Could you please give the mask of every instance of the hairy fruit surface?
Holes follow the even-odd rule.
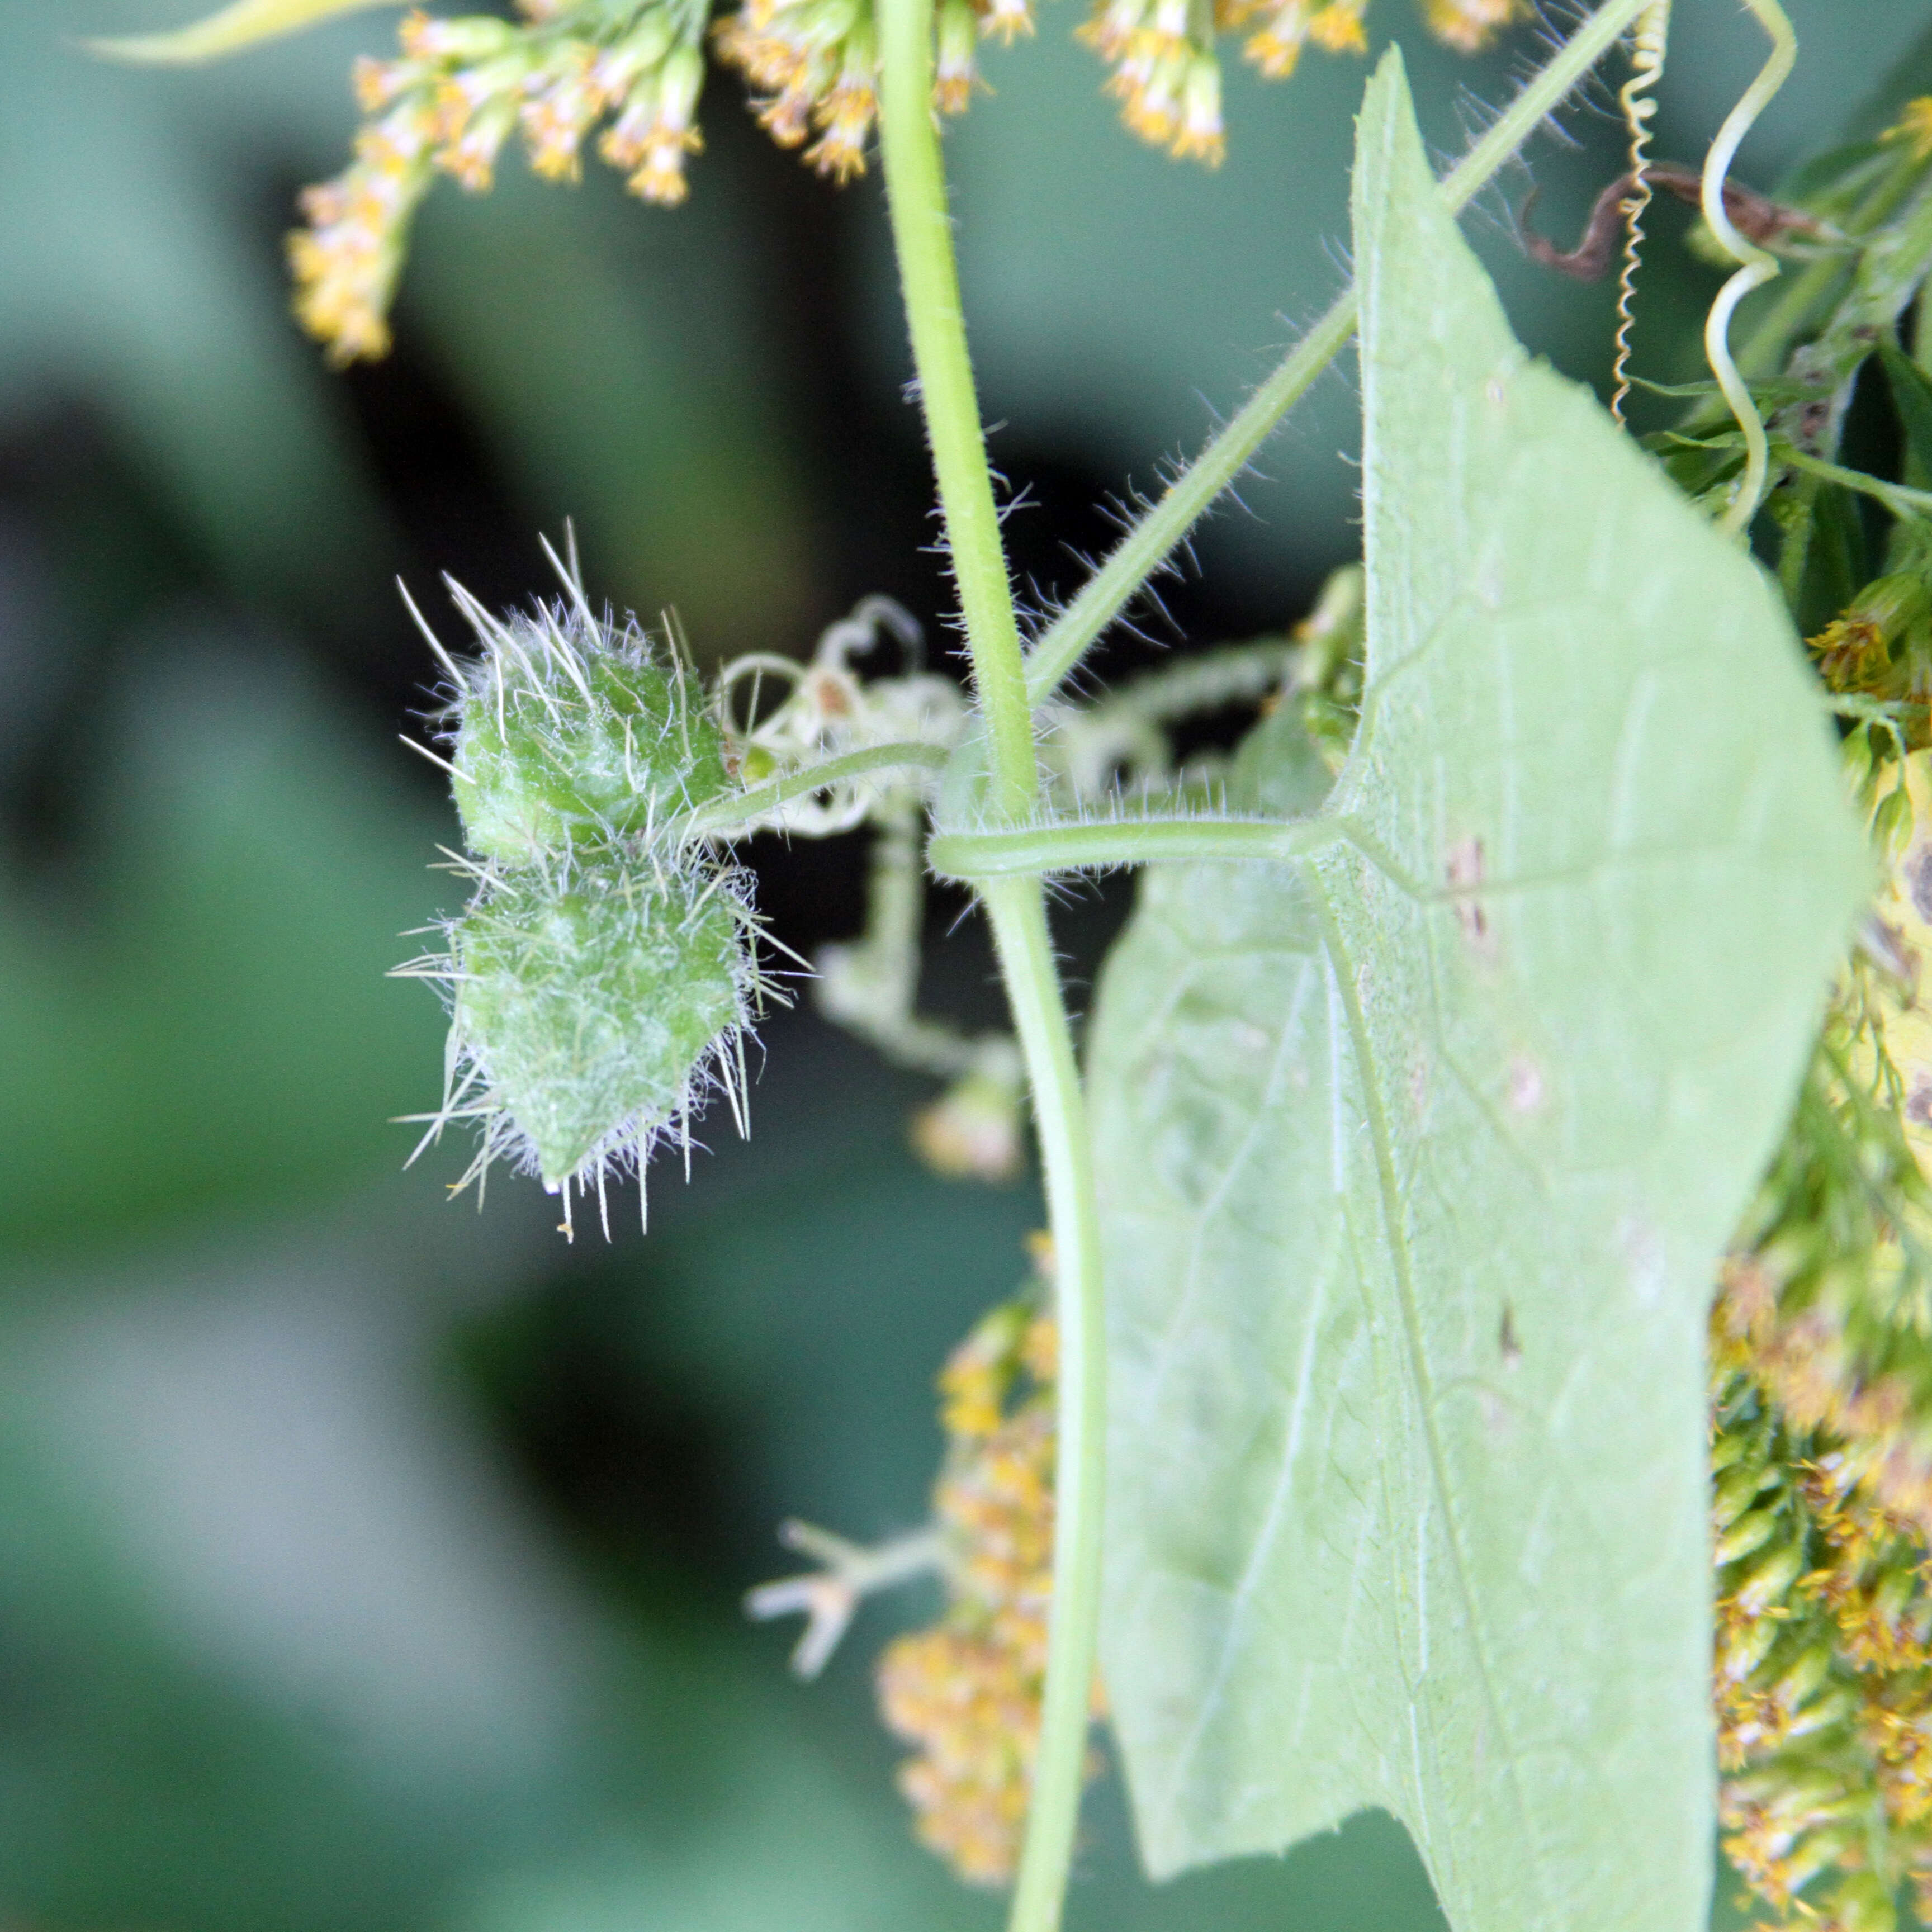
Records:
[[[596,614],[584,597],[574,560],[557,564],[569,601],[496,617],[452,584],[482,650],[460,662],[430,639],[455,691],[444,712],[454,755],[447,761],[470,853],[454,868],[474,883],[467,907],[440,927],[447,948],[398,970],[442,985],[451,1015],[444,1096],[428,1138],[459,1118],[478,1124],[482,1145],[464,1181],[480,1180],[498,1158],[540,1177],[548,1190],[568,1196],[643,1165],[659,1136],[676,1131],[689,1147],[688,1118],[720,1088],[744,1128],[742,1036],[770,988],[760,972],[748,877],[691,834],[689,812],[733,789],[722,732],[674,654],[664,664],[634,619]]]
[[[598,624],[582,612],[541,608],[533,614],[515,614],[483,632],[488,653],[468,668],[454,707],[454,791],[468,844],[477,855],[500,865],[521,866],[563,847],[605,844],[616,836],[649,834],[653,826],[718,796],[729,788],[721,733],[706,710],[692,702],[681,666],[658,664],[649,637],[634,625]]]
[[[686,1109],[708,1080],[712,1051],[728,1047],[746,1015],[747,979],[742,910],[726,874],[704,884],[694,877],[573,866],[509,875],[485,887],[452,934],[457,978],[452,1025],[462,1050],[472,1059],[494,1098],[512,1117],[545,1185],[554,1189],[608,1154],[647,1142]]]

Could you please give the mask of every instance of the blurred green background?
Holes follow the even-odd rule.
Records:
[[[441,1018],[422,987],[382,977],[454,890],[429,864],[454,827],[431,772],[396,744],[427,704],[429,667],[392,588],[399,572],[434,611],[446,569],[496,603],[545,587],[536,534],[575,518],[592,590],[648,614],[674,605],[701,652],[800,650],[860,595],[886,590],[932,625],[944,608],[877,180],[835,193],[764,141],[730,80],[713,81],[689,206],[647,210],[599,170],[576,192],[538,187],[515,163],[487,200],[440,190],[422,219],[388,363],[334,376],[286,320],[279,245],[298,184],[336,170],[352,126],[347,64],[393,32],[386,10],[203,72],[136,72],[85,58],[77,37],[179,24],[194,0],[4,0],[0,20],[0,782],[6,846],[0,905],[0,1917],[62,1932],[824,1932],[997,1925],[998,1902],[958,1888],[909,1839],[867,1689],[871,1656],[920,1600],[872,1608],[820,1684],[786,1676],[787,1633],[742,1621],[742,1589],[788,1566],[771,1528],[791,1513],[868,1538],[916,1522],[938,1454],[930,1378],[952,1340],[1022,1274],[1036,1192],[939,1182],[906,1151],[906,1112],[926,1095],[799,1009],[770,1022],[748,1144],[714,1122],[692,1182],[657,1175],[650,1236],[564,1246],[535,1187],[504,1180],[482,1216],[440,1196],[464,1156],[446,1148],[404,1174],[404,1114],[434,1100]],[[1357,62],[1315,58],[1285,87],[1232,77],[1228,163],[1213,176],[1150,154],[1117,128],[1068,0],[1048,0],[1039,40],[988,61],[995,92],[952,135],[968,301],[1018,568],[1040,598],[1069,588],[1110,529],[1101,502],[1198,442],[1339,281]],[[1110,670],[1292,620],[1354,542],[1350,379],[1336,374],[1282,434]],[[1094,1796],[1070,1914],[1075,1928],[1425,1928],[1440,1922],[1406,1838],[1376,1818],[1292,1854],[1152,1888],[1139,1879],[1112,1775]],[[1744,161],[1760,186],[1899,92],[1932,90],[1928,8],[1913,0],[1792,0],[1808,57]],[[1526,339],[1582,378],[1604,373],[1610,297],[1532,271],[1511,238],[1522,170],[1474,218]],[[1759,56],[1728,0],[1686,0],[1659,151],[1694,158]],[[856,926],[863,840],[754,853],[778,936],[802,951]],[[1421,38],[1408,0],[1375,0],[1373,32],[1402,36],[1445,154],[1539,41],[1461,62]],[[1572,236],[1619,146],[1600,99],[1532,151],[1550,232]],[[1714,278],[1685,259],[1661,216],[1642,366],[1682,376]],[[970,1019],[998,1012],[984,942],[969,922],[928,974],[930,999]],[[1075,908],[1064,936],[1080,977],[1124,907],[1117,891]]]

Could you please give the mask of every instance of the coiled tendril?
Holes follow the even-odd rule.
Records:
[[[1627,226],[1619,285],[1612,413],[1621,424],[1630,386],[1629,371],[1634,321],[1635,283],[1644,236],[1643,220],[1654,196],[1647,167],[1651,122],[1657,108],[1653,92],[1661,78],[1665,61],[1670,15],[1670,0],[1658,0],[1637,23],[1633,50],[1633,72],[1619,92],[1618,100],[1629,130],[1630,194],[1622,205]]]

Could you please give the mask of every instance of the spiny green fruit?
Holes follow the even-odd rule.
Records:
[[[741,874],[710,865],[636,865],[582,860],[568,854],[512,872],[487,874],[472,904],[449,928],[453,1090],[444,1115],[478,1114],[485,1126],[480,1165],[508,1154],[554,1192],[598,1180],[607,1169],[640,1164],[658,1136],[682,1123],[711,1088],[723,1087],[741,1114],[742,1034],[760,992]]]
[[[609,845],[615,838],[641,835],[730,788],[719,729],[690,689],[681,663],[660,664],[650,637],[632,620],[598,620],[583,600],[494,618],[459,591],[458,597],[475,626],[483,654],[455,670],[459,692],[452,709],[454,796],[470,849],[500,867],[527,865],[568,845]]]
[[[455,795],[472,856],[456,866],[476,882],[469,907],[442,928],[448,950],[398,970],[442,983],[452,1013],[444,1101],[429,1120],[430,1139],[457,1118],[478,1122],[482,1142],[465,1184],[504,1157],[564,1196],[568,1232],[570,1195],[643,1162],[661,1135],[681,1131],[710,1092],[722,1088],[744,1126],[742,1034],[770,988],[759,973],[747,875],[722,861],[680,820],[730,787],[718,728],[688,689],[681,664],[660,664],[639,626],[592,611],[575,567],[554,557],[569,601],[497,620],[453,584],[450,586],[483,647],[478,660],[459,664],[422,626],[456,690],[448,713]]]

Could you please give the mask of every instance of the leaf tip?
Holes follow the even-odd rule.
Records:
[[[143,66],[188,66],[218,59],[344,14],[394,3],[396,0],[230,0],[232,3],[182,27],[166,32],[125,36],[87,37],[71,43],[79,51],[97,58]]]

